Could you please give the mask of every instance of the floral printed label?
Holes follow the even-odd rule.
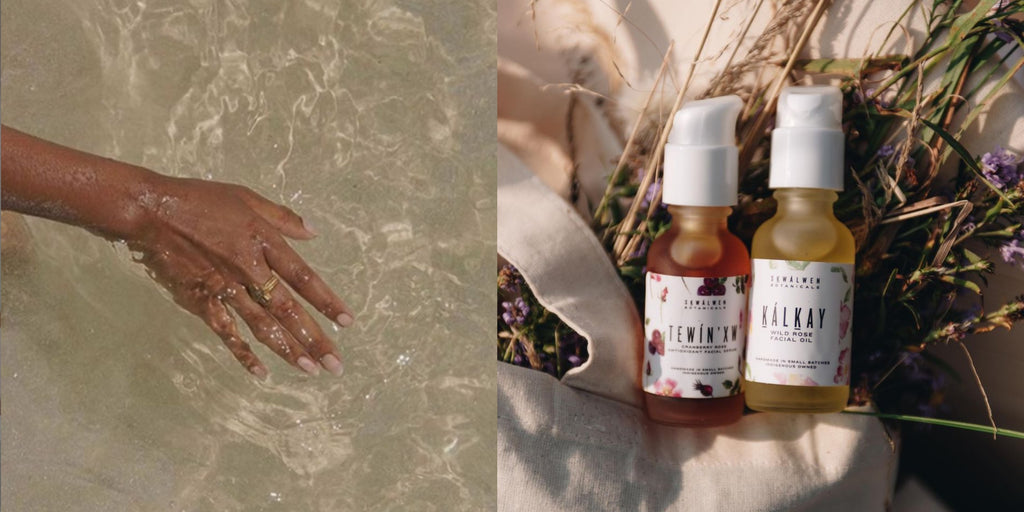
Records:
[[[753,259],[752,266],[750,321],[745,372],[746,379],[753,382],[800,386],[832,386],[849,384],[853,282],[853,264],[759,259]]]
[[[649,272],[646,276],[645,319],[645,342],[643,374],[643,386],[645,393],[682,398],[714,398],[740,393],[741,362],[746,332],[744,323],[748,275],[710,278],[672,276]]]

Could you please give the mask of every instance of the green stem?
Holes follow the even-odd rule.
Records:
[[[511,362],[513,358],[514,351],[514,347],[516,340],[514,336],[509,339],[509,343],[506,346],[505,353],[503,359],[506,362],[512,363]]]
[[[865,100],[865,102],[873,101],[887,89],[900,79],[906,76],[918,66],[950,49],[951,45],[947,43],[933,50],[908,64],[897,72],[884,81],[881,85],[877,87],[874,93]]]
[[[1024,439],[1024,432],[971,423],[933,418],[898,414],[879,413],[844,410],[843,413],[859,415],[872,416],[884,419],[892,419],[930,424],[988,433],[1019,439]]]
[[[556,362],[556,377],[560,379],[563,375],[562,368],[562,352],[560,348],[561,342],[559,334],[559,325],[556,325],[554,331],[555,360]]]

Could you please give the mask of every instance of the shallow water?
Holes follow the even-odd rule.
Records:
[[[308,378],[260,349],[273,374],[265,384],[250,378],[202,322],[175,306],[119,248],[74,228],[30,218],[32,245],[3,261],[2,374],[2,503],[4,510],[475,510],[495,508],[495,405],[492,337],[495,204],[494,122],[494,5],[481,1],[456,6],[446,1],[259,1],[3,0],[0,109],[4,124],[74,147],[139,164],[169,174],[243,183],[299,212],[321,232],[318,239],[293,245],[356,310],[357,324],[334,333],[347,365],[343,378]]]

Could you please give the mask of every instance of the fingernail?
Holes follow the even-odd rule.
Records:
[[[321,363],[324,368],[331,373],[336,376],[341,376],[343,372],[343,367],[339,359],[335,355],[331,354],[328,354],[321,358]]]
[[[318,231],[315,230],[315,229],[307,219],[303,218],[302,220],[303,228],[308,232],[314,236],[318,236]]]
[[[311,359],[305,356],[302,356],[296,361],[300,368],[308,374],[316,377],[319,373],[319,366],[314,363]]]
[[[249,368],[250,372],[260,380],[263,381],[267,380],[268,374],[267,369],[261,366],[253,366]]]
[[[343,327],[347,327],[351,325],[354,321],[353,316],[347,313],[342,313],[337,316],[336,320],[339,325]]]

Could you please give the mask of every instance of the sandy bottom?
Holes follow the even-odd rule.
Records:
[[[261,350],[273,376],[264,384],[249,377],[199,320],[180,310],[131,260],[126,251],[77,229],[29,218],[18,257],[8,256],[8,215],[4,220],[2,345],[2,507],[7,510],[478,510],[494,508],[496,478],[493,350],[495,189],[494,136],[494,6],[485,2],[455,6],[445,2],[264,2],[241,6],[223,2],[5,0],[2,5],[2,120],[13,127],[78,148],[146,166],[167,174],[243,183],[305,215],[320,233],[319,239],[294,246],[356,310],[356,326],[333,333],[347,362],[343,378],[308,378]]]

